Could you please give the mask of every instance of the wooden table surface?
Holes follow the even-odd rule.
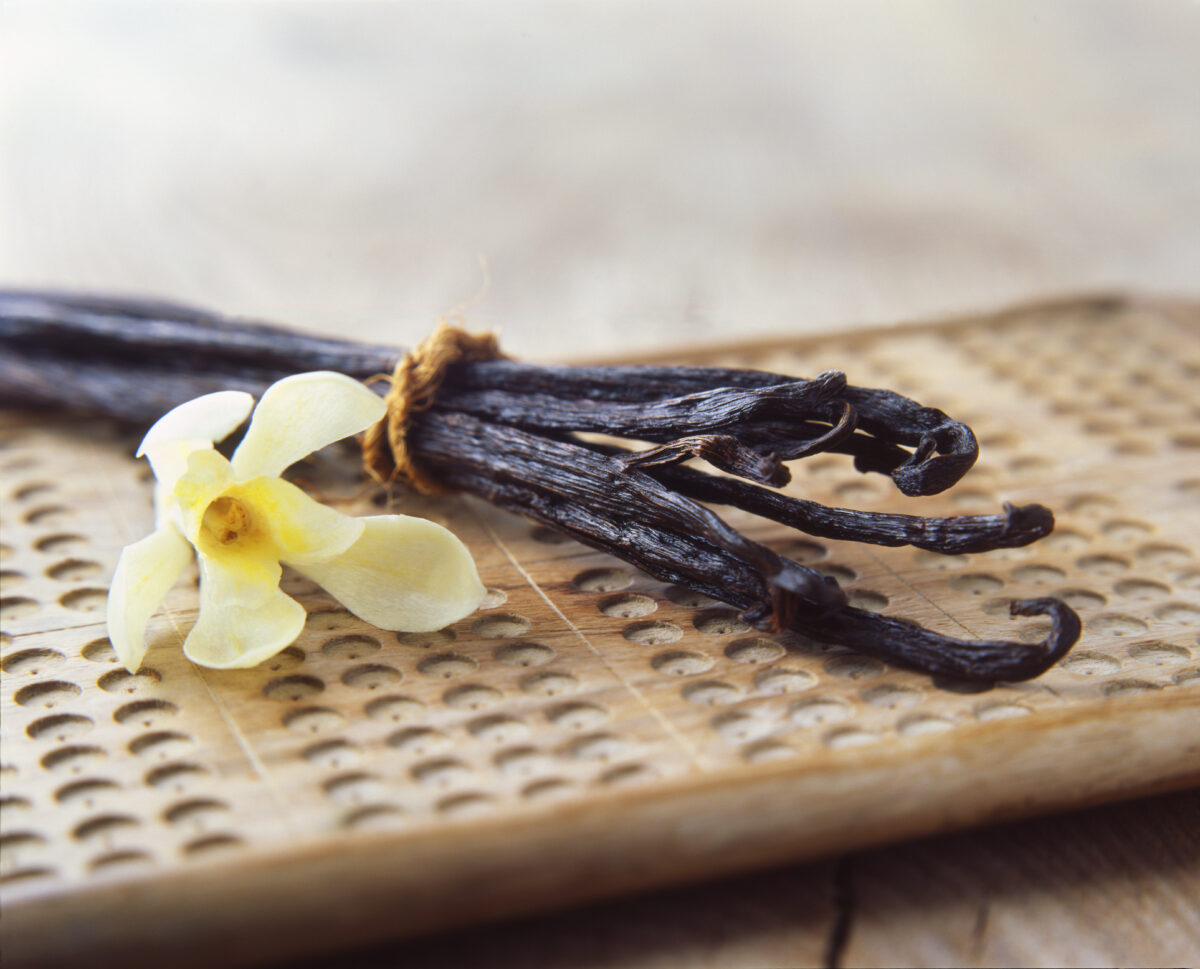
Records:
[[[1200,952],[1200,792],[1190,791],[906,844],[664,892],[624,898],[600,905],[293,964],[294,969],[380,969],[401,964],[455,969],[486,965],[503,969],[536,966],[552,969],[751,969],[785,969],[802,966],[1195,966]]]
[[[41,2],[9,0],[0,13],[0,286],[51,285],[154,293],[319,330],[403,344],[421,337],[435,317],[463,308],[474,326],[501,326],[506,347],[527,358],[568,359],[946,315],[1069,290],[1112,289],[1196,296],[1200,249],[1200,5],[1114,3],[502,4]],[[431,938],[307,965],[471,965],[593,967],[868,965],[1197,965],[1200,951],[1200,793],[1184,792],[1075,814],[1011,824]]]

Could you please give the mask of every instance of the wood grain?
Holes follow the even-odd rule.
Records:
[[[1092,812],[1077,812],[1054,818],[891,848],[850,861],[855,926],[843,955],[843,965],[1012,966],[1189,965],[1200,950],[1200,845],[1195,836],[1200,818],[1200,795],[1189,793]],[[933,932],[922,910],[938,912],[942,931]]]
[[[244,962],[409,934],[1010,818],[1186,786],[1200,779],[1197,558],[1200,542],[1190,377],[1200,366],[1196,307],[1102,300],[1030,307],[991,317],[872,336],[769,344],[680,358],[686,362],[759,365],[794,374],[838,356],[854,360],[866,383],[899,386],[971,420],[985,455],[961,487],[931,499],[904,500],[836,454],[803,462],[793,487],[819,500],[889,510],[916,505],[934,513],[1039,497],[1059,509],[1059,530],[1036,547],[962,556],[811,541],[745,515],[732,517],[757,538],[837,575],[853,601],[984,637],[1013,627],[998,607],[1029,590],[1059,590],[1080,608],[1086,632],[1075,652],[1038,680],[983,690],[935,680],[794,635],[756,636],[731,612],[501,513],[472,503],[394,496],[405,510],[449,522],[469,544],[492,595],[481,612],[439,634],[390,637],[352,618],[308,582],[288,580],[311,614],[298,644],[258,670],[215,672],[190,667],[177,650],[196,608],[192,586],[173,592],[140,677],[115,669],[95,618],[117,549],[150,526],[149,484],[133,460],[129,434],[98,422],[80,429],[12,414],[3,440],[5,565],[3,679],[5,801],[4,937],[9,958],[118,960],[159,957],[206,963],[205,938],[221,937],[227,961]],[[300,469],[308,486],[347,511],[370,511],[388,496],[364,494],[353,462],[332,454]],[[853,863],[834,878],[834,907],[845,913],[857,885]],[[1119,354],[1126,369],[1112,380],[1104,365]],[[1024,952],[1008,937],[994,943],[999,954]],[[76,928],[68,937],[52,931],[65,918]],[[89,475],[73,472],[85,453]]]

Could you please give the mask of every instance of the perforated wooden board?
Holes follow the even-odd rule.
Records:
[[[119,549],[151,527],[149,473],[131,455],[136,438],[100,421],[78,426],[15,412],[4,416],[0,452],[3,541],[3,779],[1,900],[4,962],[169,955],[172,964],[228,964],[335,947],[954,827],[1197,783],[1200,758],[1200,309],[1091,301],[1015,311],[991,318],[791,344],[673,356],[677,361],[747,366],[806,375],[837,366],[856,384],[893,387],[973,425],[983,457],[963,482],[942,497],[903,499],[884,477],[857,475],[844,456],[821,456],[794,466],[794,491],[826,503],[929,514],[992,511],[1003,501],[1043,501],[1059,514],[1056,534],[1031,548],[955,557],[810,539],[744,515],[729,516],[753,536],[836,575],[857,602],[959,635],[1041,637],[1039,621],[1014,624],[1003,612],[1008,599],[1051,593],[1066,597],[1083,615],[1084,636],[1065,662],[1036,681],[975,691],[790,635],[766,637],[742,627],[733,612],[476,502],[391,496],[396,508],[449,523],[470,545],[491,596],[480,612],[438,635],[393,636],[358,621],[308,582],[286,580],[311,613],[301,639],[258,670],[219,673],[190,666],[177,648],[195,616],[195,581],[178,586],[152,628],[153,646],[137,677],[120,670],[103,636],[104,591]],[[296,475],[331,504],[363,514],[387,498],[364,490],[346,453],[325,452]]]

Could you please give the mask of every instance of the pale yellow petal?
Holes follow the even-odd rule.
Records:
[[[192,451],[186,458],[186,470],[177,480],[166,503],[174,502],[180,527],[186,538],[194,544],[198,541],[204,514],[210,503],[222,494],[233,482],[233,473],[229,462],[219,452],[211,449]]]
[[[201,574],[199,618],[184,643],[184,653],[193,662],[206,667],[224,669],[254,666],[276,654],[295,640],[304,627],[306,616],[304,608],[277,588],[281,571],[277,563],[259,561],[251,569],[244,560],[231,560],[202,555],[200,559]]]
[[[210,444],[224,439],[236,429],[250,413],[253,403],[251,395],[238,391],[222,391],[199,397],[179,405],[168,412],[151,427],[143,439],[137,452],[139,457],[155,446],[168,441],[198,440]]]
[[[370,623],[388,630],[431,631],[448,625],[475,611],[485,594],[469,552],[458,538],[440,525],[418,518],[394,515],[365,518],[363,536],[343,555],[326,563],[297,566],[299,570],[323,586],[351,612]]]
[[[192,557],[193,549],[174,527],[167,526],[156,531],[145,538],[124,548],[118,560],[107,601],[107,630],[109,639],[121,663],[131,672],[136,672],[146,652],[145,633],[147,623]]]
[[[230,435],[248,416],[253,405],[253,398],[247,393],[236,391],[224,391],[202,396],[177,406],[157,421],[145,435],[136,453],[138,457],[147,456],[160,486],[169,492],[177,478],[185,471],[187,453],[206,448]]]
[[[326,561],[347,551],[362,534],[364,529],[362,520],[347,516],[316,501],[294,485],[279,478],[263,476],[235,485],[226,490],[225,495],[241,502],[247,508],[256,526],[266,531],[279,559],[287,564],[299,566]]]
[[[163,441],[153,446],[145,456],[149,459],[156,481],[154,492],[154,504],[156,515],[156,526],[160,528],[171,524],[182,529],[181,519],[171,495],[178,480],[186,471],[188,454],[209,447],[204,442],[195,440],[179,441]]]
[[[254,412],[249,429],[234,454],[232,462],[235,475],[240,482],[259,475],[277,476],[291,464],[332,443],[365,430],[382,418],[386,408],[381,398],[362,384],[343,374],[322,371],[296,375],[277,382],[265,392]]]

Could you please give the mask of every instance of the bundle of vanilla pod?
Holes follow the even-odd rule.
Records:
[[[724,504],[760,515],[814,536],[959,554],[1030,544],[1053,530],[1053,515],[1041,505],[1006,506],[995,515],[930,518],[832,508],[775,491],[791,479],[786,463],[826,451],[850,455],[858,471],[888,475],[905,496],[936,494],[955,484],[975,462],[979,445],[968,426],[891,391],[850,386],[841,372],[827,372],[809,380],[759,371],[677,366],[547,366],[495,359],[452,364],[405,428],[407,457],[445,491],[472,494],[623,559],[661,580],[676,583],[736,607],[747,622],[768,633],[789,629],[937,675],[983,682],[1022,680],[1038,675],[1062,657],[1080,635],[1079,617],[1064,603],[1051,597],[1013,601],[1013,616],[1048,615],[1052,629],[1042,642],[954,640],[909,622],[851,607],[836,581],[744,537],[707,506]],[[223,389],[256,393],[286,375],[315,370],[333,370],[365,381],[394,369],[406,350],[315,337],[165,302],[43,292],[0,292],[0,401],[13,406],[52,408],[146,425],[182,401]],[[644,443],[641,449],[597,441],[596,435]],[[713,474],[686,463],[699,457],[721,473]]]

